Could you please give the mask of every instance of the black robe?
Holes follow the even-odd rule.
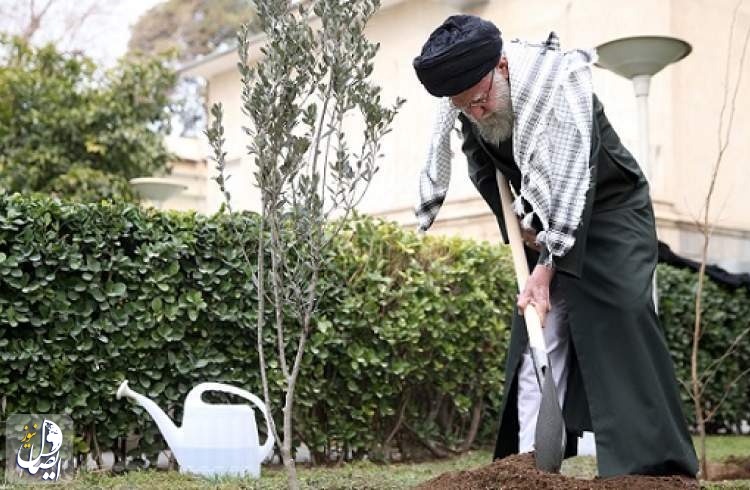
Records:
[[[657,242],[654,216],[647,182],[634,158],[624,147],[607,119],[601,104],[594,95],[590,161],[591,180],[581,223],[575,234],[575,246],[563,257],[555,259],[555,278],[568,306],[571,336],[571,365],[563,411],[569,437],[566,457],[576,454],[576,437],[584,430],[595,432],[599,477],[627,474],[683,474],[693,476],[698,472],[697,460],[683,412],[672,362],[652,299],[652,277],[657,261]],[[513,160],[511,141],[494,146],[482,140],[466,117],[461,115],[464,139],[462,149],[468,158],[469,176],[496,216],[503,235],[507,240],[495,176],[497,167],[518,191],[522,174]],[[506,368],[506,378],[495,455],[499,458],[518,452],[517,373],[527,341],[525,325],[515,309]],[[531,268],[538,259],[538,254],[527,248]]]

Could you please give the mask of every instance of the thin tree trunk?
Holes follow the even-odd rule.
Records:
[[[407,446],[404,440],[404,436],[403,432],[399,432],[396,440],[398,448],[400,455],[400,460],[403,461],[408,458]]]
[[[464,453],[470,450],[473,443],[476,438],[480,424],[483,406],[482,397],[478,395],[478,400],[476,401],[472,410],[472,417],[468,433],[461,447],[461,452]]]
[[[102,469],[103,467],[102,460],[101,456],[102,456],[100,448],[96,434],[96,428],[95,424],[92,424],[92,448],[94,452],[94,459],[97,465],[98,469]]]
[[[346,460],[347,453],[348,451],[348,447],[346,443],[345,443],[341,445],[339,455],[338,454],[337,466],[341,466]]]
[[[706,261],[705,256],[708,246],[708,238],[706,237],[704,241],[704,255],[700,268],[698,278],[698,284],[696,294],[695,319],[691,357],[691,374],[693,398],[696,421],[700,442],[700,470],[705,479],[707,476],[707,462],[705,446],[705,435],[706,437],[704,414],[702,404],[702,392],[700,382],[698,376],[698,355],[700,338],[702,333],[701,329],[702,291],[704,279],[705,265]]]
[[[387,461],[390,461],[390,451],[389,447],[393,439],[400,429],[402,425],[405,418],[405,411],[408,404],[409,398],[409,393],[407,392],[402,397],[396,421],[392,429],[382,444],[383,450]]]
[[[288,488],[291,490],[299,490],[299,485],[297,476],[295,463],[290,451],[291,443],[291,439],[286,439],[285,437],[284,443],[281,449],[281,453],[282,461],[286,471],[288,479]]]
[[[271,240],[271,268],[273,296],[275,315],[275,322],[277,337],[277,347],[280,365],[282,373],[288,384],[290,376],[285,355],[285,338],[283,326],[283,305],[284,301],[281,294],[282,287],[280,273],[279,269],[280,265],[280,256],[282,253],[279,232],[279,222],[275,219],[270,222]]]
[[[442,407],[442,404],[444,399],[444,395],[438,395],[438,399],[435,403],[434,401],[426,420],[429,422],[434,422],[437,417]]]

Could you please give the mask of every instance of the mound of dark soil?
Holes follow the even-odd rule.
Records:
[[[750,457],[743,458],[732,456],[725,461],[720,463],[708,463],[707,471],[708,475],[706,479],[715,481],[724,480],[746,479],[750,479]]]
[[[556,490],[560,489],[571,490],[666,490],[699,489],[697,480],[679,476],[652,477],[648,476],[627,476],[603,479],[587,480],[572,478],[557,474],[544,473],[536,469],[531,454],[514,455],[473,470],[446,473],[417,487],[422,490]]]

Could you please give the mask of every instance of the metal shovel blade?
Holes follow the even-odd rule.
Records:
[[[562,411],[558,401],[557,391],[548,360],[547,368],[542,370],[541,389],[541,400],[535,432],[535,459],[536,467],[544,472],[559,473],[564,455],[564,449],[566,442],[566,434]]]

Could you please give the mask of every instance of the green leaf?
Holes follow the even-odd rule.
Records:
[[[99,288],[95,287],[90,289],[91,294],[97,302],[101,303],[106,301],[106,297]]]
[[[123,283],[108,283],[106,286],[106,292],[107,296],[112,297],[119,297],[124,295],[127,290],[127,286]]]
[[[172,332],[173,332],[172,327],[166,324],[161,324],[157,329],[158,334],[159,334],[162,338],[167,339],[171,336]]]
[[[36,404],[36,409],[39,413],[46,414],[44,413],[49,413],[51,406],[50,402],[46,399],[42,398],[38,398]]]
[[[151,302],[151,308],[156,312],[161,312],[163,304],[161,299],[157,297],[158,298],[154,298]]]

